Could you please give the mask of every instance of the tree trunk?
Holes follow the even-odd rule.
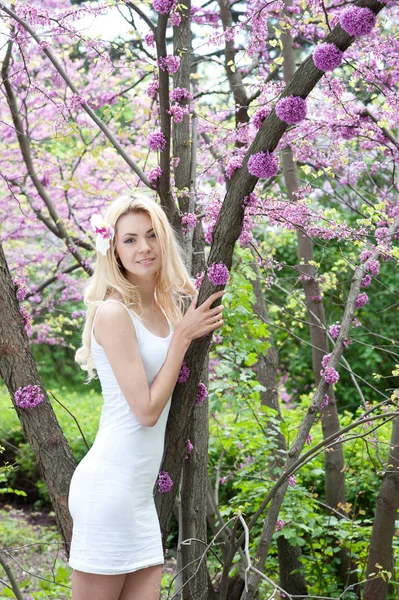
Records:
[[[389,454],[376,505],[375,515],[370,544],[367,568],[367,575],[374,573],[378,574],[382,571],[394,572],[392,542],[395,531],[395,524],[399,507],[399,416],[393,420]],[[388,592],[389,579],[381,577],[375,578],[370,578],[365,585],[364,590],[363,600],[385,600]],[[376,564],[381,565],[379,569]]]
[[[58,528],[65,542],[66,554],[69,558],[69,545],[72,533],[72,522],[68,508],[69,484],[76,465],[67,441],[58,423],[39,376],[29,346],[29,341],[24,328],[24,321],[21,315],[12,278],[7,264],[2,245],[0,243],[0,374],[6,385],[20,421],[25,438],[34,453],[41,476],[46,484],[55,513]],[[45,399],[35,408],[21,408],[16,405],[14,395],[17,390],[28,385],[39,385]]]

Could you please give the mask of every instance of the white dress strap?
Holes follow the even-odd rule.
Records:
[[[99,311],[104,304],[110,302],[116,302],[124,306],[130,316],[132,316],[132,315],[127,306],[122,302],[118,300],[114,299],[106,299],[102,304],[98,306],[94,316],[92,325],[91,330],[92,335],[95,340],[94,333],[94,329],[95,321]]]

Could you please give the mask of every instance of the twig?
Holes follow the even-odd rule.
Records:
[[[84,443],[85,443],[88,450],[90,450],[90,446],[88,444],[81,428],[78,421],[71,411],[62,404],[55,396],[50,390],[49,392],[54,399],[70,414],[75,421],[83,439]]]
[[[11,568],[2,556],[2,554],[6,554],[4,552],[0,550],[0,563],[3,567],[11,584],[11,587],[11,588],[17,599],[18,600],[24,600],[20,590],[12,572]]]

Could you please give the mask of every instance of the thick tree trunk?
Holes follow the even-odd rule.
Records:
[[[205,600],[208,595],[208,576],[206,559],[200,560],[205,550],[207,541],[207,524],[206,520],[207,494],[208,436],[208,403],[204,402],[203,406],[197,406],[193,414],[188,436],[193,446],[192,452],[184,462],[182,470],[180,537],[182,541],[180,548],[182,567],[183,600]],[[190,137],[190,116],[184,115],[182,123],[175,123],[173,130],[173,155],[180,160],[175,170],[175,186],[180,190],[179,205],[182,212],[193,212],[195,187],[195,159],[196,145]],[[182,18],[180,26],[174,28],[173,38],[174,54],[181,57],[180,67],[174,77],[174,86],[190,90],[190,70],[192,61],[190,15],[191,2],[187,1],[181,9]],[[201,222],[196,228],[194,234],[183,238],[188,262],[187,266],[193,276],[205,268],[204,251],[205,245]],[[205,356],[205,366],[201,380],[207,385],[207,379],[203,380],[208,370],[208,362]]]
[[[397,518],[399,506],[399,416],[393,420],[389,454],[385,471],[377,500],[373,527],[369,550],[367,569],[368,576],[372,573],[379,574],[382,570],[394,573],[392,542],[395,531],[395,522]],[[385,579],[381,576],[377,578],[370,578],[365,585],[363,600],[385,600],[388,592],[389,580],[386,575]]]
[[[70,481],[76,465],[70,449],[56,418],[39,376],[30,350],[28,338],[24,329],[24,321],[19,310],[15,287],[7,264],[2,245],[0,243],[0,374],[7,387],[21,424],[25,438],[32,448],[42,477],[47,486],[50,498],[55,512],[58,528],[65,542],[66,555],[69,556],[69,545],[72,533],[72,522],[68,508],[68,495]],[[40,387],[45,399],[35,408],[21,408],[16,405],[14,395],[17,390],[28,385],[36,385]]]

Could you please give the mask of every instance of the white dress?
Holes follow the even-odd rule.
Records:
[[[69,566],[75,569],[94,574],[123,574],[154,565],[163,564],[164,560],[160,527],[153,496],[153,491],[163,456],[165,429],[170,406],[170,397],[155,427],[142,426],[132,412],[117,382],[103,347],[95,340],[93,332],[95,320],[101,305],[95,315],[91,332],[91,351],[100,381],[104,400],[100,420],[99,429],[93,445],[74,471],[69,490],[68,506],[73,522],[73,531],[70,549]],[[117,301],[125,307],[132,319],[136,331],[138,346],[150,386],[165,361],[173,332],[169,321],[170,333],[165,339],[150,332],[132,312],[121,301],[109,299],[105,302]]]

